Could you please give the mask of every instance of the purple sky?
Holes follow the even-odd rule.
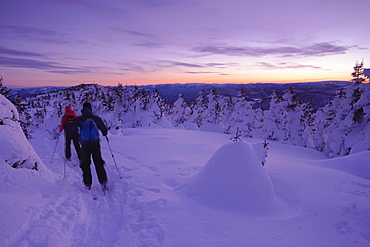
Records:
[[[75,85],[81,83],[96,83],[110,85],[115,85],[119,82],[125,84],[192,83],[196,82],[211,83],[292,82],[330,80],[349,80],[355,62],[364,59],[365,67],[370,67],[370,0],[258,0],[254,1],[240,0],[63,0],[2,0],[0,20],[0,73],[4,78],[6,85],[22,85],[26,86],[49,85]]]

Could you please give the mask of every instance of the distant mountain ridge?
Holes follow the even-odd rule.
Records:
[[[335,95],[337,91],[351,84],[351,82],[345,81],[323,81],[321,82],[293,83],[282,84],[274,83],[261,83],[239,84],[200,84],[196,83],[182,84],[165,84],[142,86],[151,91],[157,89],[162,97],[172,103],[177,100],[179,92],[183,94],[187,102],[194,100],[201,94],[208,94],[212,88],[216,90],[217,94],[228,96],[237,96],[241,88],[244,88],[247,97],[258,102],[256,106],[260,106],[264,109],[269,108],[269,97],[275,90],[281,94],[286,93],[291,86],[296,94],[303,98],[304,102],[311,102],[315,109],[322,107],[328,103]]]
[[[36,87],[32,87],[12,86],[8,86],[4,85],[10,90],[10,97],[13,97],[17,95],[22,97],[25,98],[34,95],[39,94],[52,92],[62,90],[69,87],[63,86],[48,86]]]
[[[317,109],[324,106],[335,96],[336,92],[349,85],[352,82],[344,81],[323,81],[319,82],[291,83],[282,84],[274,83],[260,83],[238,84],[211,84],[197,83],[175,84],[165,84],[137,86],[140,89],[144,89],[152,92],[157,89],[161,97],[171,103],[175,102],[178,99],[179,93],[183,94],[186,101],[190,102],[196,99],[201,94],[208,94],[211,89],[215,89],[217,94],[227,96],[237,96],[242,88],[243,88],[248,98],[257,102],[256,107],[260,106],[264,109],[269,108],[269,96],[275,91],[282,94],[288,91],[291,86],[296,94],[303,98],[304,102],[311,102],[314,108]],[[68,88],[63,86],[57,87],[53,86],[35,87],[16,87],[7,87],[11,90],[10,94],[13,98],[16,94],[22,97],[28,97],[36,94],[45,93],[61,90]],[[136,86],[128,86],[130,89]]]

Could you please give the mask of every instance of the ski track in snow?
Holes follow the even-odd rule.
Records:
[[[131,157],[126,157],[118,151],[114,150],[114,155],[128,162],[123,166],[119,166],[123,179],[119,179],[112,161],[111,154],[105,143],[102,142],[102,149],[103,157],[107,163],[106,167],[108,175],[110,190],[110,196],[105,196],[100,188],[92,163],[93,185],[93,192],[87,192],[83,187],[80,169],[75,159],[66,163],[66,178],[61,177],[53,189],[42,191],[42,197],[46,199],[44,204],[36,207],[31,207],[32,215],[28,221],[24,223],[24,229],[20,229],[18,234],[9,242],[9,246],[131,246],[163,246],[164,231],[151,211],[163,203],[161,199],[151,201],[141,200],[145,193],[155,194],[159,192],[160,188],[148,187],[143,184],[134,184],[129,180],[133,177],[128,174],[138,168],[130,168],[141,166],[140,161]],[[63,141],[61,136],[52,163],[49,168],[59,174],[63,174],[64,165]],[[38,149],[34,147],[45,164],[50,164],[50,155],[53,151],[54,146],[46,145]],[[144,169],[154,170],[148,165],[143,165]],[[97,195],[97,200],[93,200],[93,195]],[[46,138],[47,134],[39,137]],[[55,229],[55,225],[62,227]],[[75,154],[72,145],[72,153]]]

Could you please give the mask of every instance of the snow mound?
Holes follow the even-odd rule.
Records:
[[[370,158],[370,150],[366,151],[360,152],[346,156],[338,157],[326,160],[324,160],[318,163],[313,163],[313,165],[319,166],[321,167],[339,170],[350,174],[370,180],[370,166],[369,162]]]
[[[2,144],[1,143],[0,159],[4,160],[8,164],[14,168],[22,167],[27,168],[38,170],[42,166],[44,166],[38,155],[36,153],[31,145],[26,138],[21,128],[19,121],[19,115],[14,105],[7,99],[2,95],[0,95],[0,136]]]
[[[270,214],[274,208],[276,200],[274,192],[274,188],[269,176],[262,165],[260,159],[257,158],[252,146],[245,142],[237,142],[223,145],[220,149],[217,150],[204,167],[203,170],[193,177],[185,189],[187,195],[205,205],[225,210],[232,211],[239,213],[246,213],[258,215]]]

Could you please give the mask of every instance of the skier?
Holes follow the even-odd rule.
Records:
[[[86,189],[90,190],[92,183],[91,165],[91,161],[90,157],[92,156],[99,181],[104,191],[108,189],[107,186],[107,176],[106,171],[104,167],[105,162],[102,158],[101,154],[99,136],[98,130],[100,130],[105,137],[108,133],[108,130],[106,126],[103,122],[101,118],[97,116],[92,114],[92,108],[90,103],[87,102],[83,104],[82,114],[83,115],[75,119],[74,124],[79,128],[80,132],[80,141],[82,145],[82,154],[81,152],[82,161],[80,167],[83,173],[83,181],[85,185]]]
[[[65,136],[65,158],[70,161],[71,155],[71,142],[72,140],[78,157],[79,161],[81,161],[81,150],[79,142],[79,136],[78,129],[73,125],[73,121],[78,117],[73,110],[71,106],[66,106],[65,109],[65,115],[61,118],[60,132],[64,130]]]

